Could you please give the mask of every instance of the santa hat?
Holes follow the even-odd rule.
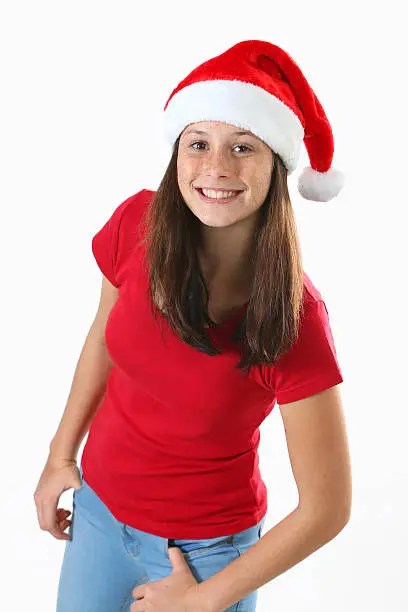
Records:
[[[328,201],[337,196],[344,185],[344,174],[331,166],[334,149],[332,130],[323,108],[300,69],[291,57],[278,46],[265,41],[249,40],[238,43],[223,53],[199,65],[173,90],[164,108],[163,126],[165,138],[172,147],[177,138],[187,125],[201,121],[220,121],[247,129],[264,141],[282,160],[290,174],[295,170],[298,161],[301,141],[305,143],[311,166],[303,169],[298,181],[299,193],[306,199],[316,201]]]

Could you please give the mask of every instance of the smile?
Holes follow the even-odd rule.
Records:
[[[202,188],[194,188],[199,195],[202,200],[206,202],[213,203],[227,203],[232,201],[236,199],[242,192],[242,190],[234,193],[234,194],[227,197],[210,197],[203,194]],[[213,190],[209,190],[210,193],[217,193],[218,196],[221,192],[214,192]],[[232,194],[232,191],[225,191],[224,193],[228,194]]]

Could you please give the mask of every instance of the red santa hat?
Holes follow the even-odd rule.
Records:
[[[298,189],[302,197],[309,200],[326,202],[337,196],[344,185],[344,174],[331,166],[334,149],[332,130],[323,108],[300,69],[291,57],[278,46],[265,41],[249,40],[238,43],[223,53],[199,65],[173,90],[164,108],[163,124],[165,138],[172,147],[177,138],[187,125],[201,121],[220,121],[247,129],[264,141],[270,148],[280,156],[290,175],[297,166],[302,139],[308,152],[311,166],[304,168],[298,180]]]

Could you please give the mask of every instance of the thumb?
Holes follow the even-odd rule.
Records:
[[[77,474],[75,474],[72,479],[74,482],[75,483],[70,485],[76,490],[82,487],[84,483],[80,476]]]
[[[177,547],[171,547],[167,550],[169,551],[169,556],[173,569],[177,571],[181,570],[185,570],[187,568],[190,572],[190,569],[187,563],[181,550]]]
[[[84,482],[80,472],[77,466],[74,466],[73,475],[73,477],[75,484],[71,486],[76,490],[83,486]]]
[[[77,486],[72,487],[76,490],[82,487],[83,485],[83,481],[82,483],[81,479],[76,479],[77,485]]]

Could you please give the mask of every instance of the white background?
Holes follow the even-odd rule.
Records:
[[[65,543],[39,528],[33,495],[63,411],[81,349],[98,304],[102,276],[91,253],[91,239],[122,201],[142,188],[156,189],[169,159],[160,131],[162,109],[173,88],[196,66],[242,40],[259,39],[278,44],[296,60],[322,104],[333,128],[335,143],[333,166],[346,173],[346,184],[339,196],[327,204],[306,201],[297,192],[297,177],[309,161],[303,144],[297,170],[289,178],[289,188],[297,219],[305,269],[326,302],[344,381],[341,385],[351,453],[353,476],[352,520],[334,540],[259,590],[258,612],[342,612],[346,609],[401,612],[408,609],[406,585],[407,517],[406,388],[408,363],[406,358],[407,208],[406,30],[396,2],[386,2],[383,11],[373,2],[290,2],[172,2],[168,4],[94,1],[37,2],[2,2],[0,18],[1,90],[1,146],[2,378],[2,461],[1,550],[4,564],[1,597],[3,610],[53,611]],[[279,410],[275,409],[261,427],[260,466],[268,491],[269,507],[264,532],[282,519],[297,505],[297,491],[291,470]],[[71,509],[72,489],[62,495],[59,506]]]

